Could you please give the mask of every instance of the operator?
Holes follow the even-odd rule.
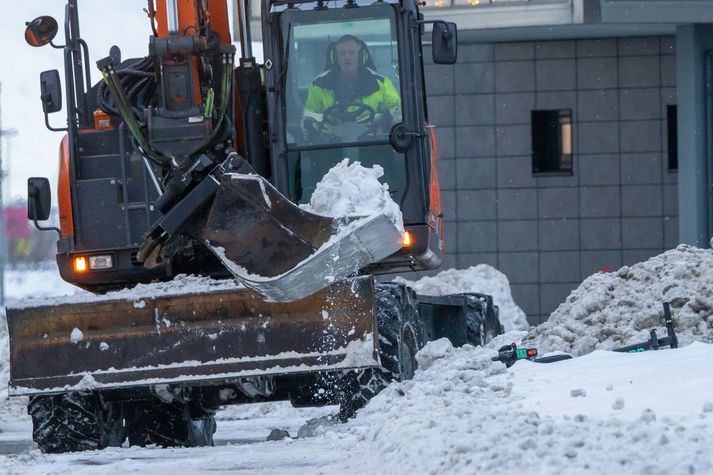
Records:
[[[331,67],[317,76],[310,85],[303,113],[302,126],[307,136],[313,136],[317,133],[329,133],[329,125],[347,122],[363,123],[373,129],[390,126],[401,121],[401,110],[400,97],[390,79],[379,74],[368,66],[371,61],[366,43],[353,35],[344,35],[338,39],[335,45],[330,50],[327,62]]]

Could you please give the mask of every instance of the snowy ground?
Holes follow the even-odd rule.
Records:
[[[325,424],[313,430],[314,435],[297,437],[305,420],[329,414],[334,408],[296,410],[285,404],[267,404],[233,407],[220,413],[215,447],[195,449],[128,448],[50,456],[41,454],[30,440],[31,425],[22,400],[0,401],[0,473],[207,473],[212,472],[274,474],[325,473],[467,473],[525,472],[536,474],[619,473],[666,474],[713,473],[713,392],[710,373],[713,357],[709,326],[712,316],[708,293],[713,287],[713,251],[681,248],[616,273],[595,275],[574,292],[553,315],[553,324],[500,337],[493,347],[526,337],[546,350],[565,349],[582,356],[550,365],[519,362],[509,369],[489,359],[495,354],[494,348],[453,348],[445,339],[429,344],[418,356],[420,368],[412,381],[391,384],[348,424]],[[674,314],[687,347],[628,355],[604,350],[630,342],[658,325],[660,301],[677,299]],[[25,288],[60,290],[47,272],[36,279],[29,272],[24,278]],[[295,438],[271,442],[264,441],[272,428],[285,428]],[[582,337],[591,337],[586,346],[575,344]]]

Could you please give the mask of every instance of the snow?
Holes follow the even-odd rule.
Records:
[[[455,348],[445,339],[429,343],[417,356],[419,366],[413,380],[390,384],[347,424],[336,424],[327,417],[335,408],[294,410],[286,402],[231,407],[219,413],[215,447],[187,449],[128,448],[60,455],[42,455],[29,441],[31,426],[21,398],[0,403],[0,448],[12,453],[0,456],[0,473],[216,473],[299,474],[303,473],[478,474],[520,473],[543,474],[599,474],[604,473],[671,474],[713,473],[713,400],[709,372],[713,359],[710,322],[711,251],[682,246],[651,259],[610,274],[597,274],[589,278],[554,312],[549,322],[527,332],[518,330],[499,336],[485,348]],[[661,300],[670,300],[683,347],[631,354],[610,352],[605,349],[648,337],[649,328],[660,328]],[[510,368],[491,360],[499,346],[526,337],[543,353],[557,349],[583,356],[551,364],[520,361]],[[466,287],[471,278],[443,279],[435,288],[484,291]],[[291,437],[275,441],[264,441],[274,429],[287,430]],[[579,338],[588,338],[588,344],[578,345]],[[6,333],[0,344],[7,348]]]
[[[14,308],[23,308],[43,306],[95,302],[113,300],[123,300],[132,301],[135,308],[143,308],[146,304],[144,299],[152,299],[156,297],[171,295],[181,295],[227,291],[245,288],[230,279],[221,280],[207,277],[181,274],[176,276],[170,281],[136,285],[132,288],[109,292],[102,294],[94,294],[72,287],[75,292],[61,296],[36,294],[43,291],[39,287],[35,287],[35,295],[29,295],[24,299],[14,300],[8,306]],[[54,280],[59,280],[59,276],[55,275]]]
[[[81,293],[85,292],[78,288],[64,281],[59,277],[57,268],[54,263],[50,263],[40,268],[27,268],[5,269],[5,297],[8,305],[21,300],[36,297],[38,294],[44,297],[55,297],[69,295],[77,292]]]
[[[636,342],[648,340],[650,329],[657,329],[659,337],[666,336],[662,321],[664,300],[670,302],[675,331],[682,346],[694,341],[713,342],[713,250],[680,245],[676,248],[653,257],[646,261],[608,273],[598,273],[589,277],[553,312],[548,321],[530,331],[525,340],[525,344],[535,346],[543,353],[555,350],[565,351],[574,355],[584,355],[596,349],[611,349]]]
[[[75,327],[72,331],[70,335],[70,339],[71,343],[76,344],[84,340],[84,336],[83,332],[79,329]]]
[[[548,365],[519,361],[511,369],[490,360],[495,350],[475,347],[452,348],[446,339],[431,343],[418,354],[420,368],[412,381],[394,383],[381,393],[347,426],[327,433],[325,438],[339,445],[345,452],[351,446],[351,456],[345,463],[347,473],[517,473],[525,470],[529,473],[706,473],[713,469],[709,446],[713,439],[713,414],[704,411],[711,399],[710,380],[703,371],[713,362],[713,345],[698,343],[681,349],[632,354],[597,351],[588,356]],[[619,397],[627,404],[618,411],[611,407]]]
[[[383,213],[398,229],[400,233],[404,234],[403,217],[399,205],[394,202],[390,196],[388,184],[382,184],[379,180],[384,174],[383,168],[377,164],[370,168],[363,167],[359,161],[348,163],[350,159],[346,158],[329,170],[317,185],[308,204],[299,205],[304,209],[315,214],[332,217],[360,217]]]
[[[414,282],[398,277],[394,281],[406,284],[411,287],[419,294],[434,296],[470,292],[492,295],[495,304],[499,307],[499,318],[506,332],[521,330],[527,330],[529,326],[524,312],[514,302],[507,277],[502,273],[492,267],[485,264],[480,264],[463,270],[455,269],[444,270],[432,277],[424,277]]]

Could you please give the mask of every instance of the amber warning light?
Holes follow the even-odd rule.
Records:
[[[75,257],[74,262],[74,271],[78,273],[81,273],[87,271],[88,266],[86,257]]]
[[[410,247],[413,245],[413,241],[412,234],[410,230],[406,230],[403,235],[402,242],[403,247]]]

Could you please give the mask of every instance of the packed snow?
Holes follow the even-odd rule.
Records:
[[[538,347],[541,353],[556,350],[567,352],[577,356],[586,354],[596,349],[611,349],[633,343],[648,340],[650,329],[657,329],[660,338],[666,334],[662,321],[664,300],[670,302],[675,331],[682,346],[694,341],[713,342],[713,250],[680,245],[678,247],[631,266],[625,266],[614,272],[606,273],[600,272],[589,277],[553,312],[548,321],[531,330],[525,340],[527,344]]]
[[[392,385],[380,394],[341,431],[332,430],[324,437],[340,445],[343,450],[352,446],[351,456],[346,462],[348,473],[375,473],[492,474],[525,472],[534,474],[611,473],[640,473],[667,474],[710,473],[713,467],[710,445],[713,441],[713,414],[711,407],[710,379],[701,375],[713,361],[713,345],[698,343],[681,349],[637,354],[623,354],[599,351],[585,357],[547,365],[521,361],[506,371],[504,364],[490,361],[493,349],[469,347],[453,348],[447,340],[429,343],[418,355],[420,367],[413,380]],[[617,400],[626,400],[623,410],[612,408]]]
[[[495,474],[526,471],[533,474],[627,473],[650,474],[692,474],[713,472],[713,395],[708,374],[713,361],[710,295],[713,251],[682,246],[646,261],[612,273],[591,275],[553,314],[549,322],[527,332],[515,330],[496,338],[486,348],[454,347],[445,339],[430,343],[416,355],[419,365],[413,380],[391,384],[346,424],[337,424],[328,416],[335,408],[299,410],[275,403],[233,407],[220,414],[215,447],[187,449],[126,448],[64,455],[42,455],[29,441],[31,426],[20,401],[0,402],[0,422],[6,431],[0,434],[0,448],[11,453],[0,456],[0,471],[14,473],[107,473],[130,471],[138,473],[190,473],[239,472],[265,474],[336,473],[354,474],[369,473]],[[661,301],[670,301],[682,348],[638,353],[614,353],[606,349],[648,338],[650,328],[661,328]],[[536,345],[542,354],[557,349],[578,355],[574,359],[548,364],[520,361],[510,368],[491,360],[499,346],[527,336],[526,343]],[[441,282],[424,280],[412,284],[421,293],[440,294],[439,288],[457,291],[485,290],[467,286],[478,279],[449,270]],[[491,270],[481,269],[474,276],[493,280]],[[525,328],[514,324],[509,330]]]
[[[94,294],[71,286],[72,293],[68,293],[62,296],[29,295],[22,299],[13,299],[8,306],[12,308],[23,308],[53,305],[83,303],[113,300],[122,300],[133,301],[134,308],[142,308],[146,305],[144,299],[151,299],[162,296],[194,294],[216,292],[239,289],[243,287],[231,279],[215,279],[207,277],[181,274],[176,276],[170,281],[145,284],[139,284],[129,289],[125,289],[99,294]],[[59,275],[53,278],[59,280]]]
[[[389,185],[378,181],[384,174],[383,168],[377,164],[370,168],[363,167],[359,161],[348,163],[350,159],[346,158],[329,170],[317,185],[308,204],[300,205],[304,209],[318,215],[333,217],[355,217],[370,216],[381,212],[398,228],[400,233],[404,234],[403,217],[399,205],[393,201],[389,192]]]
[[[56,265],[52,262],[38,268],[27,268],[5,269],[5,293],[6,303],[9,307],[21,300],[35,298],[39,296],[44,297],[51,298],[69,295],[79,292],[84,293],[80,289],[66,282],[60,278]]]
[[[424,277],[414,282],[398,277],[394,280],[411,286],[419,294],[434,296],[459,293],[472,292],[491,295],[495,303],[499,308],[499,318],[506,332],[522,330],[527,330],[529,326],[525,314],[513,300],[508,279],[503,273],[486,264],[480,264],[463,270],[455,269],[444,270],[432,277]]]

